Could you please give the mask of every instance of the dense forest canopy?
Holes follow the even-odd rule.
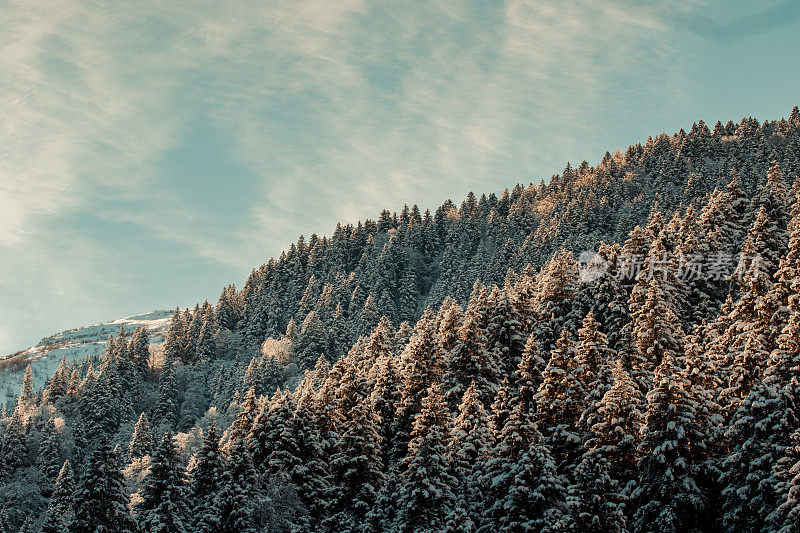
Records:
[[[184,531],[218,532],[278,531],[797,531],[800,515],[800,114],[795,106],[788,119],[760,123],[753,118],[660,135],[603,158],[598,165],[569,165],[548,181],[444,204],[432,212],[413,206],[335,230],[330,237],[302,237],[282,255],[253,270],[243,287],[226,286],[217,302],[175,312],[164,343],[151,344],[144,328],[112,337],[104,355],[62,364],[40,391],[29,376],[16,404],[4,407],[0,432],[0,531]]]

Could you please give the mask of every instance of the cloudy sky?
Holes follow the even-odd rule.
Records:
[[[597,162],[604,152],[703,120],[710,122],[751,115],[761,120],[785,116],[800,99],[800,71],[795,67],[800,9],[795,2],[562,2],[464,2],[453,0],[392,3],[354,0],[109,2],[70,0],[4,0],[0,8],[0,354],[20,349],[62,329],[216,297],[224,284],[243,281],[251,268],[278,254],[301,233],[329,234],[337,221],[354,221],[414,203],[433,208],[448,198],[462,199],[468,191],[489,192],[551,176],[569,160]]]

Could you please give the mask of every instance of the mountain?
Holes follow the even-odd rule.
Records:
[[[6,360],[18,370],[30,359],[17,397],[0,422],[0,530],[15,530],[31,515],[48,530],[324,531],[794,531],[800,511],[800,197],[800,111],[795,107],[787,120],[697,123],[672,135],[662,134],[605,157],[597,164],[570,165],[547,181],[445,203],[432,212],[412,206],[352,225],[338,226],[330,236],[300,237],[286,252],[253,270],[241,289],[225,286],[218,301],[68,332]],[[45,347],[62,343],[71,357],[59,364],[60,354]]]
[[[0,357],[0,404],[9,405],[21,392],[25,368],[31,366],[35,387],[40,388],[54,372],[62,359],[71,364],[82,359],[95,359],[107,349],[109,337],[119,334],[120,329],[131,332],[141,325],[147,329],[151,343],[156,344],[162,343],[173,311],[156,310],[151,312],[93,325],[72,329],[43,338],[37,345],[4,357]]]

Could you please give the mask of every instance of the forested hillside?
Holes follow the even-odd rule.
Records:
[[[112,338],[103,357],[63,362],[40,391],[29,377],[14,405],[5,405],[0,433],[0,531],[258,532],[263,531],[766,531],[795,532],[800,522],[800,134],[800,113],[796,107],[788,119],[761,123],[752,118],[661,135],[604,157],[598,165],[570,165],[547,181],[440,206],[432,213],[414,206],[335,230],[330,237],[302,237],[279,257],[253,270],[243,287],[226,286],[217,302],[175,311],[164,344],[152,344],[144,327]]]

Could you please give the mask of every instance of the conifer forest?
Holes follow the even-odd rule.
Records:
[[[163,339],[152,337],[144,327],[116,332],[101,353],[63,360],[43,382],[35,381],[29,366],[20,393],[0,409],[0,533],[484,532],[759,532],[800,532],[800,113],[796,106],[786,118],[761,122],[751,118],[711,125],[700,121],[673,134],[658,134],[593,162],[572,163],[545,182],[515,185],[499,192],[477,192],[439,206],[389,206],[372,219],[336,226],[329,235],[302,236],[279,256],[254,269],[242,286],[223,287],[218,301],[173,310]]]

